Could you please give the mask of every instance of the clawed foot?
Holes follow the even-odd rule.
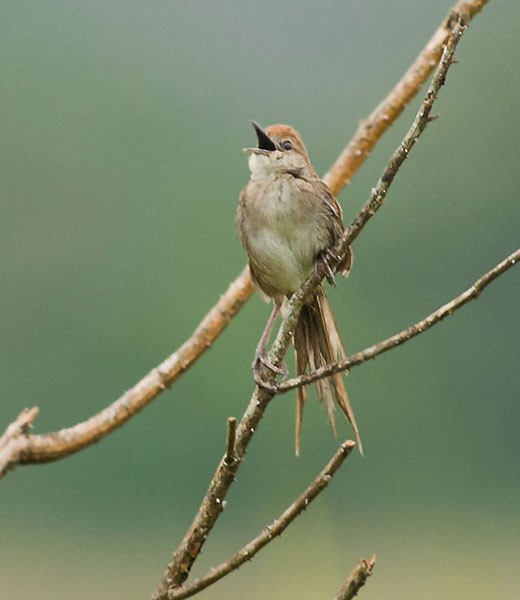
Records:
[[[253,375],[254,380],[257,385],[271,392],[275,393],[278,391],[278,387],[274,381],[270,382],[264,380],[262,376],[263,366],[276,375],[287,376],[288,372],[287,367],[284,362],[282,367],[278,367],[269,360],[265,354],[257,352],[252,365]]]
[[[322,265],[325,271],[325,277],[330,284],[335,286],[335,275],[329,263],[337,263],[339,257],[334,254],[330,248],[329,248],[322,251],[318,256],[315,262],[315,270],[318,275],[320,268]]]
[[[288,372],[287,366],[283,363],[282,367],[279,367],[270,361],[264,353],[257,353],[255,354],[255,358],[252,364],[252,368],[254,371],[258,371],[261,365],[265,366],[271,371],[276,374],[287,376]]]
[[[281,368],[271,362],[267,357],[266,349],[267,343],[275,321],[280,309],[281,300],[275,300],[275,304],[266,325],[255,352],[255,358],[252,365],[254,382],[259,386],[273,393],[277,393],[278,390],[274,379],[276,375],[281,375],[286,376],[288,372],[286,365]],[[271,381],[265,381],[262,375],[267,374],[268,377],[268,371],[275,375],[270,377]]]
[[[254,370],[253,373],[253,378],[257,386],[270,392],[274,394],[278,392],[278,388],[276,383],[266,382],[262,377],[258,371]]]

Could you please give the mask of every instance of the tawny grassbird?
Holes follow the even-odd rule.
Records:
[[[235,221],[238,234],[247,254],[252,279],[263,294],[273,300],[274,308],[257,348],[253,365],[256,382],[262,384],[258,371],[262,363],[276,372],[280,371],[266,359],[266,345],[278,313],[284,301],[298,289],[320,261],[324,262],[329,280],[333,280],[333,274],[328,264],[332,248],[344,230],[341,208],[325,184],[317,175],[298,132],[289,125],[272,125],[264,129],[254,122],[259,147],[245,149],[251,173],[250,180],[241,193]],[[293,337],[296,356],[296,370],[299,375],[344,358],[345,354],[336,324],[322,284],[315,293],[302,308]],[[335,435],[335,403],[339,406],[352,425],[360,448],[358,429],[341,374],[335,374],[317,382],[318,396],[325,404],[329,420]],[[296,453],[300,448],[300,436],[303,408],[307,398],[305,388],[297,388]],[[345,276],[350,272],[353,256],[350,250],[336,267],[336,271]]]

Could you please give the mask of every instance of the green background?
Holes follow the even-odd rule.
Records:
[[[4,428],[24,406],[40,406],[36,432],[48,432],[79,422],[105,407],[179,346],[242,268],[245,258],[233,228],[235,205],[249,174],[241,148],[255,142],[249,121],[291,123],[301,132],[317,171],[324,174],[358,125],[400,77],[447,12],[450,2],[380,0],[260,2],[4,1],[0,2],[1,121],[0,168],[0,422]],[[329,598],[360,557],[378,553],[375,575],[360,595],[365,599],[512,599],[520,594],[518,305],[519,277],[514,269],[495,282],[478,300],[418,339],[351,372],[347,384],[364,440],[365,457],[352,456],[324,493],[292,527],[251,562],[200,596],[204,598]],[[269,309],[256,295],[213,347],[184,377],[127,425],[98,444],[58,463],[18,468],[1,482],[0,598],[95,600],[149,597],[195,511],[223,450],[226,417],[242,415],[253,388],[249,366]],[[452,298],[519,246],[519,2],[492,2],[470,26],[434,111],[442,114],[421,139],[393,185],[387,203],[355,243],[356,264],[351,277],[329,293],[348,350],[360,350],[409,325]],[[282,396],[271,404],[228,499],[227,507],[194,571],[200,574],[245,544],[286,507],[318,472],[337,446],[313,392],[304,423],[302,457],[294,458],[294,395]],[[341,198],[347,223],[364,201],[418,106],[418,98],[383,140]],[[341,438],[352,435],[346,423],[340,423]]]

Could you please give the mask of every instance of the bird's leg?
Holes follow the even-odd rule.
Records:
[[[252,366],[254,379],[257,384],[272,391],[276,390],[275,386],[270,385],[262,379],[260,372],[261,364],[276,374],[287,375],[287,367],[282,368],[278,367],[268,360],[266,353],[266,348],[275,322],[280,310],[280,303],[274,300],[274,306],[258,344],[255,353],[255,357]]]
[[[275,301],[272,312],[269,317],[264,330],[256,348],[254,360],[252,364],[252,369],[257,370],[259,366],[259,363],[264,365],[272,371],[278,374],[284,374],[284,370],[278,367],[268,360],[266,353],[266,348],[275,322],[280,310],[280,304]]]

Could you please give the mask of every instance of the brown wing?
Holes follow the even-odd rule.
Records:
[[[343,233],[345,229],[341,207],[325,183],[320,180],[319,191],[320,197],[327,209],[334,218],[334,229],[332,233],[333,243],[335,244]],[[353,263],[354,255],[352,250],[350,247],[343,260],[336,266],[336,271],[346,278],[349,274]]]

